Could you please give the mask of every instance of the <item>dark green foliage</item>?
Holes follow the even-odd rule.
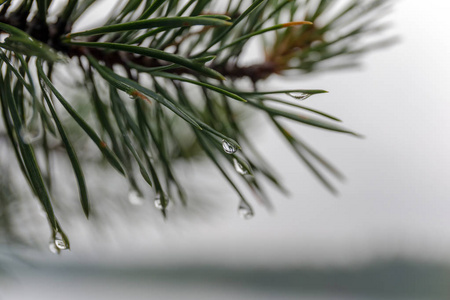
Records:
[[[285,190],[247,138],[248,133],[239,115],[240,111],[255,110],[264,112],[305,164],[330,191],[337,192],[325,175],[342,179],[342,175],[303,141],[289,133],[280,120],[287,119],[326,130],[357,135],[340,125],[337,118],[296,103],[309,97],[327,91],[298,89],[274,91],[260,90],[257,83],[274,74],[300,74],[355,65],[355,57],[375,46],[360,41],[360,37],[383,29],[377,20],[388,6],[385,1],[329,1],[324,0],[284,1],[269,0],[247,1],[149,1],[135,0],[121,1],[119,6],[101,27],[73,33],[72,27],[95,1],[69,0],[64,6],[56,7],[56,16],[49,16],[49,6],[62,5],[58,0],[0,1],[0,31],[3,40],[0,44],[0,96],[3,124],[0,134],[7,138],[11,151],[32,191],[42,204],[51,226],[57,251],[69,246],[68,240],[61,228],[53,210],[51,194],[51,171],[49,166],[35,156],[35,151],[43,152],[48,160],[54,150],[49,143],[49,137],[60,140],[60,148],[65,149],[77,181],[81,206],[88,217],[90,205],[83,171],[72,136],[64,117],[69,116],[96,146],[107,162],[127,179],[132,190],[141,195],[139,184],[132,171],[137,166],[149,189],[153,189],[164,217],[169,199],[186,204],[186,198],[173,166],[173,160],[192,157],[194,149],[206,154],[235,190],[241,201],[239,208],[244,217],[252,217],[253,210],[236,183],[240,180],[264,199],[264,179]],[[71,99],[58,89],[53,73],[55,69],[63,69],[69,60],[78,61],[78,69],[83,75],[83,87],[91,99]],[[240,60],[250,38],[263,38],[265,56],[259,64],[247,65]],[[179,126],[188,126],[196,141],[188,147],[182,143],[177,133]],[[80,104],[95,113],[96,122],[91,122],[78,108]],[[249,80],[253,85],[243,91],[235,85],[238,80]],[[279,94],[289,94],[294,101],[284,100]],[[230,174],[229,166],[234,167],[238,174]],[[330,173],[323,175],[318,166]],[[0,172],[5,172],[4,167],[0,165]]]

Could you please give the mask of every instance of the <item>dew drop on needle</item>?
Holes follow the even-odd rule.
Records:
[[[305,100],[311,96],[311,94],[300,92],[288,92],[290,93],[285,93],[289,96],[293,98],[301,101]]]
[[[61,239],[55,239],[55,242],[54,243],[58,249],[62,250],[66,250],[67,248],[67,244]]]
[[[234,154],[237,150],[237,148],[233,145],[227,141],[225,140],[223,140],[222,143],[223,150],[228,154]]]
[[[52,241],[49,242],[49,248],[50,252],[52,252],[54,254],[58,254],[60,250],[56,247],[55,243],[56,242],[52,240]]]
[[[239,204],[238,211],[239,215],[242,219],[249,220],[249,219],[253,218],[254,214],[253,211],[249,205],[243,201],[241,201],[240,206]]]
[[[242,164],[240,164],[238,160],[235,158],[233,158],[233,164],[236,171],[238,173],[242,175],[244,175],[248,174],[248,171],[244,168]]]
[[[157,209],[162,210],[168,206],[169,202],[169,199],[166,195],[165,200],[165,206],[163,205],[163,201],[161,199],[160,193],[157,193],[155,197],[155,199],[154,204]]]

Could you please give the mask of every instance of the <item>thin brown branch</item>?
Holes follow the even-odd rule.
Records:
[[[0,22],[14,26],[28,33],[32,37],[45,43],[54,49],[71,57],[83,57],[88,53],[109,67],[116,65],[121,65],[129,72],[129,62],[148,68],[164,66],[168,64],[159,60],[144,56],[138,56],[131,53],[116,51],[112,52],[93,48],[87,48],[83,46],[71,45],[62,44],[60,37],[71,31],[71,26],[60,20],[53,24],[39,24],[38,18],[34,18],[30,23],[22,16],[14,13],[6,17],[0,15]],[[267,62],[245,66],[239,66],[235,63],[223,65],[215,65],[213,64],[209,66],[228,78],[232,80],[243,78],[248,78],[254,83],[264,79],[271,75],[281,71],[274,62]],[[190,69],[178,68],[167,70],[167,72],[178,74],[193,74]]]

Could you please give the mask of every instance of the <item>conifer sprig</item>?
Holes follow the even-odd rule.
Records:
[[[387,1],[273,0],[243,1],[184,1],[134,0],[122,1],[101,26],[81,31],[72,31],[73,27],[92,6],[94,0],[69,0],[62,6],[59,1],[7,0],[0,3],[0,97],[3,125],[0,129],[0,136],[6,137],[23,175],[44,209],[52,231],[52,246],[56,252],[69,248],[69,242],[53,210],[51,168],[34,153],[43,153],[47,160],[56,149],[50,138],[60,141],[57,149],[65,149],[77,181],[81,206],[86,216],[90,214],[90,201],[83,171],[79,150],[83,139],[75,142],[64,120],[68,115],[95,145],[106,161],[128,181],[133,198],[142,198],[143,183],[155,193],[155,206],[166,216],[168,201],[188,202],[173,164],[173,160],[192,157],[192,149],[198,149],[208,157],[235,190],[239,200],[239,212],[245,218],[253,217],[254,211],[237,181],[243,182],[270,207],[264,192],[265,179],[286,190],[248,139],[248,131],[239,116],[240,111],[253,110],[263,112],[315,176],[334,194],[336,189],[327,177],[344,178],[336,169],[303,141],[289,132],[282,123],[283,118],[326,130],[359,136],[341,125],[338,118],[297,103],[327,91],[306,89],[278,90],[259,89],[258,83],[272,75],[300,74],[355,65],[355,57],[387,40],[380,40],[371,44],[360,42],[361,38],[382,30],[381,16],[389,6]],[[66,66],[69,60],[76,61],[83,76],[83,86],[90,95],[89,99],[72,99],[55,82],[55,70],[71,72]],[[258,63],[248,65],[241,59],[250,40],[259,38],[264,44],[265,57]],[[188,127],[195,142],[187,146],[178,132],[179,126]],[[254,85],[244,90],[237,87],[236,81],[248,78]],[[95,123],[77,109],[81,105],[95,113]],[[136,167],[144,180],[139,181],[134,174]],[[232,167],[237,174],[229,173]],[[7,172],[1,165],[0,172]]]

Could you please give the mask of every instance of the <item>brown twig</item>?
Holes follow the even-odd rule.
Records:
[[[62,43],[60,37],[70,32],[72,26],[60,20],[53,24],[41,26],[38,19],[34,18],[31,22],[27,22],[26,18],[18,14],[13,13],[7,17],[0,15],[0,22],[14,26],[30,34],[30,36],[71,57],[83,57],[88,53],[109,67],[116,65],[120,65],[129,70],[129,62],[145,67],[158,67],[168,65],[159,60],[144,56],[137,56],[131,53],[117,51],[112,52],[94,48],[87,48],[83,46],[69,45]],[[209,67],[214,69],[226,77],[233,80],[244,78],[249,78],[253,83],[265,79],[272,74],[278,73],[281,71],[274,62],[268,61],[259,64],[255,64],[247,66],[240,66],[236,63],[231,63],[224,65],[219,65],[211,64]],[[176,74],[193,74],[191,69],[179,68],[171,69],[166,71]],[[95,36],[92,41],[96,40]]]

